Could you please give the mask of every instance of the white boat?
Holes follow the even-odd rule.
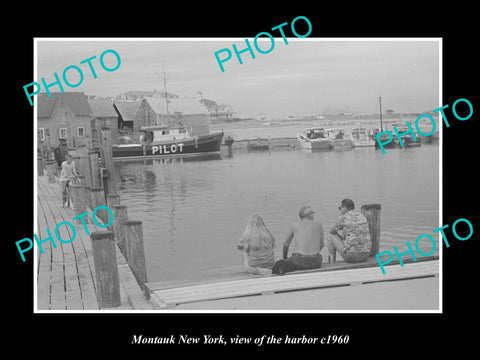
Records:
[[[351,139],[345,136],[345,132],[343,129],[339,128],[331,128],[325,130],[326,136],[327,138],[330,142],[330,148],[335,149],[348,149],[352,148],[353,144]]]
[[[372,139],[365,128],[353,128],[350,137],[354,147],[375,147],[375,140]]]
[[[308,150],[326,150],[330,149],[330,140],[326,137],[325,132],[323,128],[308,128],[303,131],[303,133],[297,133],[297,138],[302,148]]]

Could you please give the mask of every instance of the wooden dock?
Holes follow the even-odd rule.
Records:
[[[53,248],[51,240],[41,244],[45,253],[40,254],[40,249],[35,245],[37,253],[37,270],[36,277],[37,293],[36,310],[152,310],[153,306],[144,296],[123,254],[116,248],[116,253],[120,284],[120,291],[121,305],[113,308],[100,308],[96,292],[97,287],[91,241],[82,224],[77,224],[71,219],[76,215],[72,209],[61,207],[61,200],[60,187],[57,182],[49,184],[47,176],[37,176],[37,229],[36,233],[41,240],[48,237],[46,229],[49,229],[57,247]],[[57,240],[55,236],[56,225],[64,221],[74,224],[76,232],[74,240],[68,243],[63,243]],[[72,239],[72,230],[67,226],[60,226],[58,230],[60,237],[65,240]],[[91,223],[86,225],[92,234],[93,231],[106,230]],[[98,223],[103,224],[102,220],[97,217]],[[90,218],[93,209],[88,209]]]
[[[36,245],[36,281],[37,289],[36,310],[42,311],[55,310],[153,310],[164,309],[186,303],[312,289],[436,276],[440,273],[438,257],[422,258],[422,261],[412,262],[402,267],[393,261],[387,267],[387,273],[383,275],[374,258],[362,264],[346,264],[339,261],[333,268],[326,265],[320,269],[296,272],[279,276],[262,277],[252,276],[245,273],[225,274],[207,279],[178,282],[149,283],[147,279],[143,241],[142,222],[128,218],[126,206],[121,204],[114,181],[109,128],[99,127],[97,131],[99,148],[89,144],[83,152],[77,154],[77,168],[84,179],[81,185],[72,185],[72,195],[76,211],[62,207],[60,188],[53,175],[53,164],[48,167],[47,176],[37,176],[37,226],[36,233],[41,240],[49,237],[46,231],[48,227],[57,248],[49,240],[42,244],[44,254]],[[73,217],[81,214],[87,210],[91,219],[92,211],[98,206],[108,206],[114,214],[114,220],[109,231],[91,222],[87,222],[88,234],[81,222],[73,221]],[[380,237],[380,204],[362,205],[361,210],[367,219],[372,239],[372,255],[378,252]],[[98,211],[97,223],[104,224],[105,212]],[[74,235],[73,228],[65,225],[56,227],[63,222],[75,227],[76,239],[69,241]],[[289,143],[278,143],[277,146],[290,146]],[[66,242],[60,243],[58,236]]]
[[[342,263],[334,267],[325,267],[320,269],[294,272],[283,275],[277,275],[266,277],[253,276],[245,275],[243,279],[236,278],[229,280],[218,281],[208,280],[201,284],[184,284],[165,286],[158,283],[146,284],[151,292],[151,299],[155,306],[160,309],[171,308],[177,305],[195,302],[256,295],[270,295],[281,292],[324,288],[330,287],[359,285],[369,283],[420,278],[439,275],[439,262],[438,257],[429,257],[416,262],[405,260],[403,268],[400,264],[387,265],[386,275],[383,275],[375,261],[371,260],[362,264],[348,264]]]

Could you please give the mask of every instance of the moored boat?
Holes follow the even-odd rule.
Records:
[[[325,132],[327,138],[330,142],[330,148],[333,149],[348,149],[352,148],[352,140],[345,136],[345,132],[343,129],[339,128],[329,128],[331,129],[326,129]]]
[[[353,128],[350,136],[354,147],[374,147],[375,145],[375,140],[370,137],[369,134],[365,128]]]
[[[170,127],[154,125],[142,127],[139,131],[144,133],[141,137],[140,143],[122,144],[112,145],[112,151],[114,160],[127,159],[133,159],[156,158],[178,156],[196,155],[216,152],[220,151],[220,145],[222,141],[224,133],[222,132],[199,136],[192,136],[188,127],[182,127],[170,128]]]
[[[257,139],[247,141],[247,150],[252,151],[262,151],[269,150],[270,146],[270,140],[268,139],[257,138]]]
[[[308,150],[326,150],[330,149],[330,140],[326,137],[325,132],[323,128],[307,128],[301,133],[297,134],[297,138],[302,148]]]
[[[421,138],[418,133],[414,131],[415,141],[410,131],[410,130],[406,124],[398,123],[393,123],[391,124],[393,136],[393,142],[395,146],[407,148],[412,147],[417,147],[421,146]],[[403,143],[403,147],[393,129],[395,127],[400,135],[401,141]]]

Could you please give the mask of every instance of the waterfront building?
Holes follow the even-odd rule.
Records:
[[[141,101],[140,105],[135,114],[134,125],[135,134],[143,126],[162,125],[173,127],[183,126],[187,127],[191,127],[191,135],[196,136],[206,135],[210,133],[210,115],[207,109],[199,100],[191,98],[175,98],[171,99],[159,98],[147,97]]]

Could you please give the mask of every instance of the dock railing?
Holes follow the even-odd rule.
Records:
[[[72,185],[72,192],[75,214],[80,215],[90,209],[90,213],[99,206],[107,206],[113,214],[113,221],[106,231],[97,231],[90,234],[97,282],[97,295],[100,307],[115,307],[120,305],[120,290],[118,281],[119,271],[116,260],[115,247],[119,248],[126,260],[146,299],[149,300],[149,293],[146,289],[147,278],[144,247],[143,242],[143,225],[141,221],[129,219],[126,205],[121,204],[120,196],[116,192],[115,179],[113,175],[113,160],[110,135],[110,130],[102,126],[98,138],[99,147],[94,147],[91,140],[87,141],[87,148],[85,154],[74,158],[81,176],[80,184]],[[110,215],[105,209],[99,209],[96,214],[104,223],[108,223]],[[89,221],[88,217],[84,216],[82,220]],[[82,221],[79,217],[76,221]]]

